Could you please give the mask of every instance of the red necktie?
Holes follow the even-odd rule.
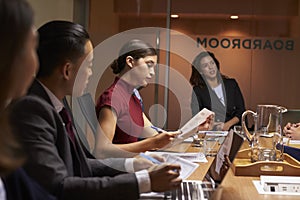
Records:
[[[71,140],[73,143],[74,145],[75,143],[75,135],[73,129],[72,120],[70,115],[66,109],[64,107],[59,113],[62,118],[63,121],[68,134],[70,136]]]

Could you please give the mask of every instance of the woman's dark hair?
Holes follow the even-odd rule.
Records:
[[[0,22],[1,26],[0,37],[0,45],[1,43],[0,52],[0,74],[3,75],[0,81],[0,87],[1,91],[0,98],[0,105],[2,110],[4,101],[6,101],[7,95],[5,92],[9,88],[7,84],[11,81],[11,77],[15,72],[13,64],[22,50],[28,35],[33,25],[33,12],[29,4],[24,0],[0,0]]]
[[[64,64],[68,60],[75,63],[84,53],[85,47],[86,42],[90,39],[89,35],[83,26],[72,22],[66,21],[58,21],[52,21],[45,24],[38,29],[39,37],[39,44],[37,52],[39,59],[40,67],[38,72],[37,77],[46,77],[52,74],[55,68],[59,66]]]
[[[0,176],[5,175],[20,166],[24,161],[25,157],[24,152],[21,146],[13,135],[8,120],[8,110],[5,110],[6,105],[10,88],[10,83],[13,79],[15,71],[15,67],[23,67],[21,66],[15,66],[14,62],[18,59],[18,55],[22,52],[28,36],[33,26],[33,17],[34,19],[33,11],[29,4],[24,0],[0,0],[0,23],[2,27],[0,31],[0,72],[1,76],[0,83],[0,124],[1,129],[0,132]]]
[[[206,85],[205,81],[200,73],[201,70],[200,65],[200,61],[205,57],[210,56],[214,61],[216,65],[218,70],[220,70],[220,64],[219,62],[213,53],[208,51],[203,51],[197,55],[193,61],[191,66],[192,68],[192,73],[190,78],[190,82],[192,86],[195,86],[206,87]],[[217,73],[217,77],[219,82],[220,82],[222,78],[226,78],[227,77],[221,74],[222,73]]]
[[[113,62],[110,66],[113,70],[114,75],[115,74],[118,74],[125,68],[126,64],[126,58],[127,56],[131,56],[135,59],[137,60],[138,59],[143,58],[147,56],[152,56],[157,55],[157,51],[149,44],[141,40],[135,39],[133,39],[126,43],[121,49],[119,53],[119,57],[115,60]]]

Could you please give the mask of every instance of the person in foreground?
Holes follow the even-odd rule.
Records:
[[[0,200],[35,200],[39,199],[50,200],[56,199],[51,195],[27,175],[22,166],[26,159],[26,155],[23,150],[22,145],[13,134],[9,122],[8,118],[11,104],[11,102],[25,94],[33,79],[33,76],[38,68],[38,64],[36,52],[37,36],[33,21],[34,14],[28,2],[24,0],[0,0],[0,23],[2,27],[0,34],[0,56],[0,85],[1,89],[0,98],[0,124],[1,128],[0,133]]]
[[[91,69],[93,57],[93,47],[88,34],[81,25],[65,21],[50,21],[38,29],[39,37],[38,55],[40,63],[40,67],[36,79],[29,90],[29,94],[15,103],[11,118],[14,124],[15,130],[24,143],[28,154],[28,160],[25,165],[27,173],[50,192],[61,199],[91,199],[138,199],[141,192],[173,190],[181,184],[179,176],[181,166],[168,164],[154,165],[147,170],[142,170],[135,173],[125,173],[125,171],[134,171],[135,164],[128,168],[128,159],[108,159],[104,160],[88,159],[85,154],[77,135],[77,130],[72,126],[70,113],[66,112],[61,100],[67,95],[72,95],[73,87],[77,75],[83,86],[78,91],[84,89],[89,77],[92,73]]]
[[[288,122],[283,129],[283,131],[284,135],[292,140],[300,140],[300,123],[292,123]],[[299,161],[300,161],[300,149],[295,147],[290,146],[288,145],[289,146],[284,146],[283,151],[284,149],[284,153],[286,153],[290,155]]]
[[[192,65],[192,73],[190,78],[190,82],[193,87],[193,90],[191,106],[193,115],[194,115],[204,108],[206,108],[216,113],[215,114],[216,130],[222,130],[227,131],[235,125],[240,124],[242,115],[245,110],[244,100],[240,89],[235,79],[229,78],[223,75],[219,72],[220,68],[220,63],[216,58],[213,53],[207,51],[203,51],[194,58]]]
[[[142,100],[138,90],[140,88],[146,87],[150,79],[155,75],[154,68],[157,64],[157,52],[151,45],[141,40],[134,39],[125,43],[119,51],[119,57],[109,66],[113,69],[113,73],[117,75],[113,84],[102,93],[97,102],[96,110],[100,126],[96,139],[94,152],[95,156],[99,158],[117,156],[129,157],[138,153],[150,150],[154,150],[166,147],[179,133],[178,131],[172,132],[168,132],[154,127],[146,116],[143,109]],[[208,128],[209,122],[202,124],[201,129]],[[138,139],[143,138],[142,141]]]

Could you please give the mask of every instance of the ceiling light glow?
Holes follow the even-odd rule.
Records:
[[[237,15],[232,15],[231,14],[230,19],[238,19],[240,17]]]

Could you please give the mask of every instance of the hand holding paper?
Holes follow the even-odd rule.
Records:
[[[172,144],[171,144],[164,148],[170,148],[168,147],[173,146],[180,143],[197,132],[199,130],[206,130],[211,128],[214,121],[214,112],[211,111],[205,108],[204,108],[191,119],[181,128],[179,129],[180,133],[177,137],[173,139]]]
[[[206,121],[198,126],[198,130],[196,131],[204,131],[211,130],[213,128],[214,122],[214,114],[211,114],[211,115],[207,117]]]
[[[191,119],[181,128],[179,130],[181,131],[181,135],[180,133],[179,137],[186,138],[190,137],[191,135],[197,131],[199,130],[197,129],[205,128],[209,129],[212,125],[214,120],[214,112],[211,111],[205,108],[199,112]]]

